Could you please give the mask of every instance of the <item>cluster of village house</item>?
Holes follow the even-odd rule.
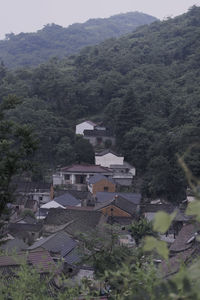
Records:
[[[58,262],[62,261],[62,271],[71,274],[78,280],[85,276],[92,276],[94,270],[89,265],[81,263],[84,252],[81,242],[78,237],[78,233],[89,235],[95,229],[101,229],[107,224],[118,224],[119,242],[129,247],[134,247],[135,243],[128,229],[129,225],[140,217],[144,217],[151,221],[157,211],[161,210],[172,213],[175,209],[177,213],[168,235],[160,236],[169,244],[170,254],[170,263],[161,262],[164,273],[168,275],[177,271],[181,261],[187,261],[198,249],[198,243],[196,239],[198,228],[191,224],[191,219],[184,214],[184,207],[175,207],[170,204],[164,204],[159,201],[155,202],[143,203],[140,193],[117,192],[117,187],[131,185],[136,172],[135,168],[124,161],[124,157],[109,150],[105,150],[95,155],[95,165],[73,165],[61,168],[53,177],[53,184],[25,182],[18,182],[14,202],[8,205],[11,214],[9,222],[4,220],[3,235],[0,248],[10,253],[15,249],[20,257],[24,257],[30,264],[35,266],[40,273],[46,273],[51,272]],[[6,254],[0,257],[0,270],[9,277],[11,268],[19,266],[21,262]],[[85,135],[85,131],[106,131],[104,127],[97,128],[94,123],[87,121],[76,126],[76,133]],[[32,211],[33,216],[22,213],[27,210]],[[105,132],[102,137],[106,136]]]

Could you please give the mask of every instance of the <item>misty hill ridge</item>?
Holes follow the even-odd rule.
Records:
[[[55,56],[61,58],[68,55],[76,53],[82,48],[89,45],[95,45],[106,39],[119,36],[133,31],[139,26],[151,23],[158,19],[146,14],[138,12],[130,12],[128,13],[116,15],[109,18],[100,19],[91,19],[84,23],[76,23],[66,28],[55,24],[48,24],[41,30],[39,30],[35,33],[21,33],[16,35],[12,33],[6,35],[6,39],[0,41],[0,57],[4,62],[6,66],[13,68],[20,66],[26,66],[37,65],[46,61],[50,58]]]

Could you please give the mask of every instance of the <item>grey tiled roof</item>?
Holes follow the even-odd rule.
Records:
[[[67,264],[71,265],[78,264],[80,262],[82,257],[83,257],[83,253],[80,252],[80,249],[74,248],[74,249],[64,256],[64,259]]]
[[[170,204],[143,204],[141,207],[142,212],[153,212],[164,211],[170,213],[171,213],[175,210],[175,206],[174,206]]]
[[[23,192],[27,193],[32,191],[41,190],[48,190],[49,192],[51,184],[50,183],[38,182],[34,182],[22,181],[15,179],[12,183],[12,187],[13,185],[16,189],[16,192]]]
[[[54,198],[54,202],[55,201],[61,205],[65,207],[68,206],[76,206],[82,203],[81,202],[81,201],[77,199],[70,193],[66,192],[66,193],[60,196]]]
[[[92,176],[88,179],[88,183],[90,184],[94,184],[102,180],[106,180],[114,184],[115,184],[113,180],[104,176],[100,174],[94,174],[96,175]]]
[[[44,225],[53,225],[57,226],[61,225],[68,224],[65,228],[65,231],[69,233],[70,234],[74,234],[77,232],[85,232],[93,229],[99,224],[101,219],[103,216],[101,212],[90,210],[77,209],[73,209],[51,208],[44,222]]]
[[[36,219],[28,215],[26,215],[26,216],[20,219],[17,223],[21,223],[32,224],[36,224],[37,223]]]
[[[51,271],[56,269],[56,266],[48,251],[44,249],[37,249],[39,250],[27,252],[29,253],[28,254],[27,256],[26,253],[22,252],[18,254],[14,257],[10,255],[8,255],[0,256],[0,271],[2,267],[9,267],[18,266],[25,262],[25,261],[35,267],[39,273],[46,273],[51,272]]]
[[[109,200],[113,200],[116,195],[117,195],[124,198],[125,199],[137,205],[138,204],[140,204],[141,198],[141,194],[137,193],[120,193],[114,192],[116,193],[106,192],[97,192],[96,194],[97,202],[101,203],[105,202]]]
[[[119,208],[132,215],[136,213],[137,205],[124,198],[120,196],[118,196],[113,199],[96,205],[95,208],[95,210],[99,210],[107,206],[112,205],[113,205]]]
[[[90,192],[86,191],[85,191],[69,190],[68,192],[77,199],[80,200],[88,199],[91,195]]]
[[[10,223],[8,226],[9,233],[10,232],[14,234],[20,233],[23,232],[38,232],[42,230],[42,224],[36,223],[38,224],[28,224],[24,223],[26,224],[16,223]]]
[[[9,253],[15,251],[19,251],[24,250],[29,246],[25,244],[23,240],[18,238],[13,238],[15,239],[11,239],[1,244],[0,249],[5,251]]]
[[[170,250],[171,251],[176,252],[180,252],[185,250],[191,247],[191,244],[186,242],[191,238],[192,238],[197,230],[194,225],[195,224],[186,224],[188,225],[184,225],[180,231],[173,244],[171,245]]]
[[[45,238],[43,238],[37,241],[31,246],[27,249],[36,249],[40,247],[44,248],[50,252],[54,253],[58,253],[61,254],[62,258],[64,256],[74,248],[77,244],[77,242],[70,237],[66,232],[62,231]]]

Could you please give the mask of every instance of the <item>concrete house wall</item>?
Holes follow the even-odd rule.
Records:
[[[84,130],[94,130],[95,125],[93,125],[90,123],[86,121],[77,125],[76,126],[76,134],[84,135]]]
[[[95,156],[95,163],[96,165],[100,165],[104,167],[110,167],[110,165],[123,165],[124,161],[124,157],[120,156],[117,156],[111,153],[107,153],[107,154],[100,156]]]

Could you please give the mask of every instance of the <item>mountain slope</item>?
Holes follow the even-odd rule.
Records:
[[[38,31],[35,33],[21,33],[17,35],[11,34],[6,35],[7,40],[0,41],[0,58],[4,61],[5,65],[12,68],[14,67],[21,66],[36,65],[48,60],[50,57],[55,56],[60,58],[72,54],[76,53],[85,46],[97,44],[106,39],[113,37],[119,37],[119,36],[130,32],[134,30],[139,26],[152,23],[157,18],[138,12],[131,12],[129,13],[116,15],[106,19],[92,19],[82,24],[77,23],[65,28],[61,26],[53,24],[46,25],[43,29]]]
[[[40,162],[55,166],[59,163],[66,164],[74,161],[73,151],[75,143],[74,125],[83,119],[90,118],[95,121],[104,121],[106,125],[112,128],[117,135],[118,150],[124,154],[127,160],[136,167],[138,175],[143,178],[143,185],[142,189],[145,196],[154,198],[160,197],[174,202],[184,200],[187,184],[184,173],[178,162],[177,157],[185,154],[185,161],[194,175],[200,177],[200,58],[200,7],[192,7],[187,14],[162,22],[156,22],[148,26],[141,27],[134,32],[118,39],[111,39],[104,42],[99,45],[85,48],[79,54],[67,58],[61,61],[54,59],[47,63],[33,69],[18,70],[14,72],[7,71],[4,66],[0,66],[0,98],[14,93],[23,99],[23,103],[14,110],[12,117],[23,123],[32,124],[41,140]]]

